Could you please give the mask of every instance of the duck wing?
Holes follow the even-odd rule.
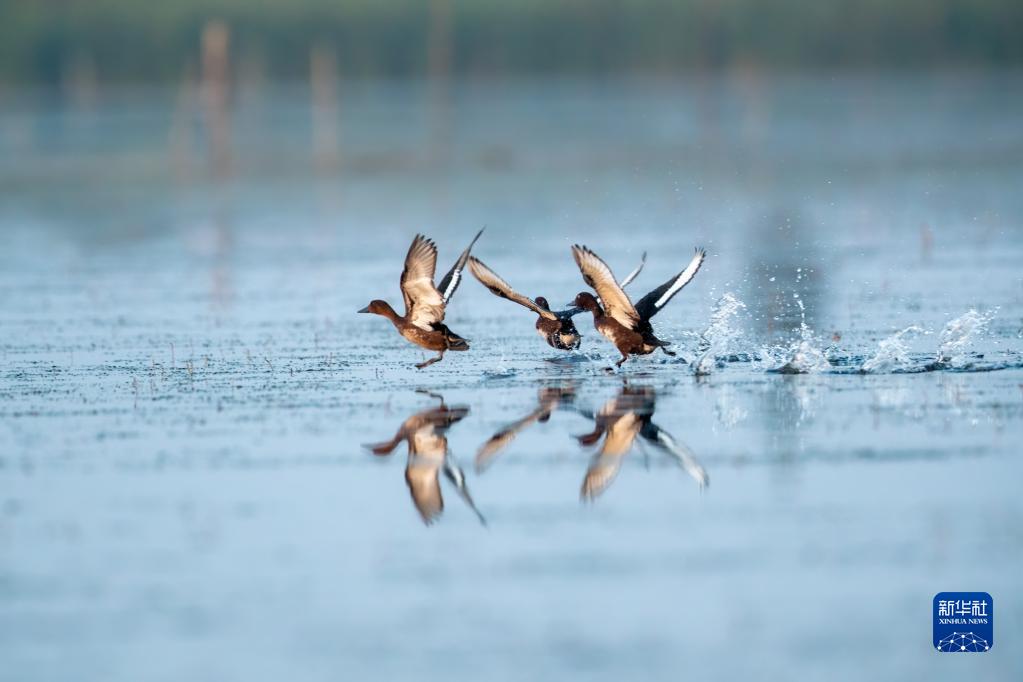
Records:
[[[620,285],[622,289],[628,286],[641,272],[644,268],[647,254],[643,251],[640,264],[627,275],[622,281]],[[583,308],[573,307],[568,309],[555,313],[559,319],[570,319],[575,315],[583,312]],[[602,303],[602,301],[598,295],[598,301]]]
[[[405,477],[414,503],[425,523],[430,524],[443,512],[443,502],[439,480],[439,472],[443,465],[447,449],[447,439],[438,433],[433,423],[426,422],[409,438],[410,452],[405,473]]]
[[[647,253],[643,252],[641,256],[641,261],[639,265],[627,275],[621,282],[621,286],[623,289],[629,285],[641,272],[645,265]]]
[[[642,418],[637,412],[628,412],[613,421],[607,430],[607,434],[600,452],[601,456],[614,456],[619,457],[625,455],[631,448],[642,427]]]
[[[405,317],[414,325],[423,329],[432,330],[433,324],[444,320],[444,299],[433,283],[437,257],[437,250],[433,241],[417,233],[409,249],[401,279],[401,286],[406,308]]]
[[[606,314],[628,328],[633,329],[640,321],[640,317],[627,295],[618,283],[609,267],[602,259],[585,246],[573,245],[572,250],[573,256],[587,285],[594,289],[604,305]]]
[[[441,493],[439,481],[440,462],[434,460],[412,455],[409,459],[405,472],[406,482],[409,488],[413,503],[424,522],[428,525],[432,524],[443,511],[443,499]]]
[[[462,272],[470,256],[471,249],[482,234],[484,230],[482,228],[476,235],[468,247],[461,254],[456,262],[440,282],[438,288],[445,304],[449,301],[457,289],[463,278]]]
[[[557,319],[557,314],[548,310],[544,310],[531,299],[514,291],[509,284],[481,261],[475,257],[470,257],[469,262],[469,268],[473,275],[488,289],[495,295],[517,303],[547,319]]]
[[[686,473],[696,480],[701,489],[709,485],[709,477],[705,470],[689,447],[683,443],[675,440],[672,436],[651,422],[643,424],[640,434],[642,438],[670,456],[681,466]]]
[[[454,484],[459,495],[475,514],[482,525],[487,526],[486,520],[476,506],[466,484],[465,476],[460,466],[449,455],[444,462],[444,472],[446,477]]]
[[[550,410],[545,406],[541,405],[524,417],[504,427],[494,435],[478,449],[475,458],[475,468],[478,473],[483,472],[500,452],[511,443],[520,432],[532,424],[550,414]]]
[[[685,269],[643,297],[636,305],[635,309],[643,320],[648,320],[656,314],[667,302],[693,279],[700,268],[706,256],[706,250],[697,247],[695,254]]]
[[[600,495],[613,481],[619,470],[624,456],[630,449],[642,425],[641,418],[636,413],[628,413],[615,420],[610,427],[600,452],[596,455],[586,473],[580,495],[585,499],[593,499]]]

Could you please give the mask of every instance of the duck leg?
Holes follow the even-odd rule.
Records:
[[[620,368],[624,362],[628,360],[629,359],[629,355],[625,353],[622,353],[622,358],[618,361],[615,363],[616,367]]]
[[[440,351],[438,356],[426,361],[415,365],[417,369],[422,369],[426,367],[442,360],[444,355],[444,351]]]
[[[671,356],[673,357],[677,355],[677,353],[672,351],[667,350],[664,346],[660,346],[660,348],[666,355]]]

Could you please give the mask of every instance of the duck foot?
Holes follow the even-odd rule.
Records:
[[[415,367],[418,369],[422,369],[439,361],[443,359],[444,352],[442,352],[436,357],[421,363],[416,364]]]

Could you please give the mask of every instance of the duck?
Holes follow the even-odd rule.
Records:
[[[604,404],[596,414],[580,413],[592,419],[595,427],[593,432],[576,437],[582,447],[594,445],[603,439],[599,450],[593,458],[584,478],[580,493],[583,501],[593,501],[610,486],[620,469],[624,458],[638,440],[649,445],[673,459],[687,474],[697,482],[701,490],[709,486],[709,478],[705,470],[688,447],[652,422],[656,404],[656,394],[653,388],[624,385],[618,394]]]
[[[440,483],[440,471],[453,483],[459,495],[476,515],[482,525],[486,525],[486,521],[477,508],[469,492],[463,471],[449,454],[446,433],[449,428],[469,415],[469,408],[464,406],[447,406],[440,395],[428,394],[440,400],[439,406],[418,412],[407,418],[389,441],[363,445],[376,456],[389,456],[403,440],[407,442],[408,456],[405,472],[405,479],[414,505],[424,524],[431,525],[441,516],[444,506]]]
[[[517,292],[495,272],[473,255],[469,261],[469,268],[475,278],[496,296],[515,302],[534,312],[538,315],[535,325],[537,333],[554,349],[569,351],[580,348],[582,337],[571,318],[584,311],[581,307],[574,307],[559,311],[552,311],[547,299],[541,295],[532,299]],[[643,253],[640,264],[622,280],[621,286],[626,287],[639,275],[645,265],[646,253]]]
[[[421,234],[416,234],[406,256],[400,284],[405,306],[405,313],[402,317],[384,300],[376,299],[357,312],[380,315],[390,320],[402,337],[420,347],[439,352],[436,357],[415,365],[416,369],[422,369],[442,360],[446,351],[469,351],[469,341],[450,330],[443,322],[447,305],[463,278],[463,270],[473,247],[483,232],[482,228],[438,285],[434,284],[437,256],[437,247],[433,241]]]
[[[542,387],[538,393],[537,407],[528,414],[505,426],[498,431],[478,449],[475,458],[475,468],[477,473],[482,473],[516,437],[523,430],[535,423],[547,423],[555,411],[561,408],[571,406],[575,398],[575,389],[572,384],[565,385]]]
[[[588,292],[579,292],[574,301],[574,305],[592,313],[595,328],[616,346],[622,357],[615,363],[618,368],[633,355],[644,355],[654,353],[658,348],[671,357],[676,354],[666,348],[671,344],[656,337],[650,321],[673,297],[695,277],[706,257],[706,251],[698,246],[693,257],[683,270],[643,297],[634,305],[617,281],[609,266],[588,247],[576,244],[572,246],[572,254],[586,284],[596,291],[597,297]]]

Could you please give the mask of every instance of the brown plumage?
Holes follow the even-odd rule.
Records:
[[[465,484],[464,474],[448,453],[446,432],[453,425],[469,414],[469,408],[460,406],[448,407],[441,401],[441,406],[419,412],[406,419],[390,441],[364,446],[377,455],[390,455],[401,441],[406,441],[408,446],[408,459],[405,471],[405,478],[413,503],[426,525],[432,524],[442,513],[444,506],[439,477],[440,471],[456,486],[456,490],[483,523],[483,518],[477,510]]]
[[[535,325],[537,332],[553,348],[564,350],[572,350],[578,348],[582,338],[573,322],[573,316],[581,312],[581,308],[576,307],[560,311],[552,311],[546,298],[539,296],[534,300],[517,292],[495,272],[476,257],[470,257],[469,268],[478,281],[497,296],[514,302],[534,312],[538,315]],[[645,252],[640,265],[624,279],[621,286],[627,286],[641,271],[645,262]]]
[[[378,314],[389,319],[404,338],[421,347],[440,352],[437,357],[416,365],[420,369],[439,361],[447,350],[464,351],[469,350],[469,342],[449,329],[443,322],[447,305],[462,279],[462,273],[473,246],[483,232],[481,229],[441,281],[439,287],[434,284],[437,256],[437,250],[433,241],[422,235],[416,235],[408,251],[400,281],[401,289],[405,305],[405,314],[401,316],[385,301],[377,299],[357,312]]]
[[[478,449],[475,459],[476,472],[483,472],[503,449],[509,445],[521,431],[536,422],[545,422],[549,420],[553,412],[563,405],[571,402],[575,397],[575,392],[572,386],[563,387],[548,387],[540,389],[538,397],[538,405],[532,412],[501,429]]]
[[[576,437],[582,446],[593,445],[604,439],[599,451],[594,457],[584,479],[581,491],[582,499],[593,500],[608,488],[618,473],[625,455],[630,451],[638,436],[645,442],[675,460],[702,488],[709,484],[706,472],[688,448],[652,422],[656,401],[656,394],[652,388],[623,386],[617,396],[607,402],[593,418],[595,427],[593,432]]]
[[[631,355],[649,354],[659,348],[668,355],[675,354],[665,349],[669,344],[654,335],[650,320],[665,304],[695,276],[706,256],[705,250],[699,248],[685,269],[649,293],[634,305],[615,278],[611,270],[601,258],[585,246],[573,245],[572,253],[586,284],[595,290],[600,300],[587,292],[580,292],[575,299],[575,305],[593,313],[595,328],[616,346],[623,357],[615,364],[620,367]]]

